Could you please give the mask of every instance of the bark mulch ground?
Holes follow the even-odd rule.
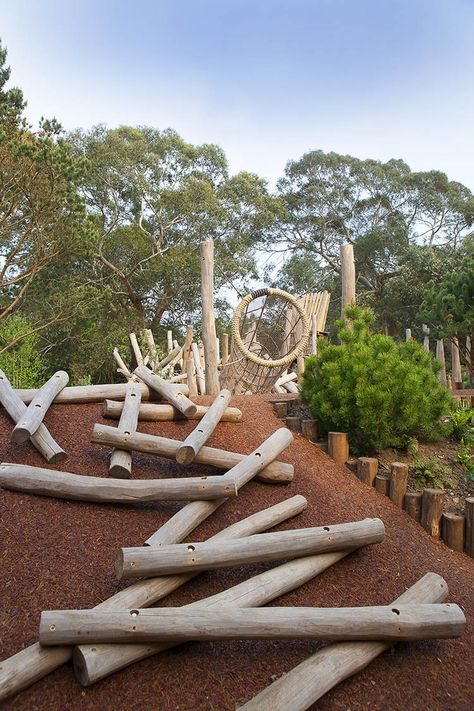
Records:
[[[441,574],[448,582],[451,600],[462,606],[469,622],[464,636],[459,640],[402,644],[326,695],[316,706],[320,710],[461,711],[474,708],[473,661],[474,613],[474,561],[431,539],[418,525],[383,496],[363,485],[347,468],[337,465],[313,445],[299,435],[280,459],[294,463],[296,474],[293,484],[282,486],[252,482],[245,486],[238,498],[227,503],[197,529],[193,539],[202,540],[238,519],[298,493],[309,499],[307,510],[280,528],[333,524],[379,515],[386,526],[386,541],[352,555],[296,591],[276,600],[275,605],[345,606],[387,604],[429,570]],[[179,508],[179,504],[98,505],[2,492],[0,535],[2,570],[0,613],[0,658],[4,658],[35,642],[41,609],[88,608],[107,598],[124,585],[114,579],[114,561],[118,547],[139,545]],[[155,711],[182,709],[231,711],[319,648],[318,642],[273,642],[190,643],[137,664],[89,688],[81,689],[68,664],[3,704],[6,710],[149,709]],[[47,415],[47,426],[68,452],[70,458],[56,467],[76,473],[107,476],[108,450],[88,442],[94,422],[101,421],[100,405],[55,405]],[[209,444],[248,453],[281,424],[263,398],[241,397],[231,403],[243,409],[244,420],[241,424],[221,423]],[[221,590],[263,570],[265,566],[250,566],[232,571],[203,574],[161,602],[166,605],[181,605]],[[0,410],[0,459],[43,466],[44,462],[29,445],[10,444],[11,422]],[[139,479],[184,472],[174,464],[151,456],[135,455],[133,473]],[[181,423],[140,423],[140,430],[183,439],[195,424]]]

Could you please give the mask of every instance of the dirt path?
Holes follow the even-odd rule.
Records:
[[[463,606],[468,620],[466,634],[459,640],[398,645],[395,652],[385,654],[361,673],[337,687],[317,704],[318,710],[465,711],[474,708],[473,662],[474,612],[474,561],[430,539],[424,531],[386,498],[362,485],[350,471],[337,465],[299,435],[281,458],[295,464],[295,481],[286,487],[255,482],[246,485],[238,498],[226,504],[196,530],[194,540],[202,540],[230,523],[297,493],[308,498],[309,508],[281,528],[339,523],[369,516],[381,516],[386,526],[385,542],[353,555],[298,590],[275,601],[277,605],[351,606],[388,603],[429,570],[441,574],[448,582],[451,600]],[[114,579],[113,565],[118,547],[139,545],[180,507],[174,504],[133,506],[92,505],[4,492],[0,496],[0,557],[3,566],[0,599],[0,658],[4,658],[35,642],[40,610],[93,606],[124,586]],[[213,709],[231,711],[318,648],[318,643],[294,642],[235,642],[188,644],[135,665],[90,688],[82,689],[75,680],[71,667],[66,666],[5,703],[4,709],[65,710],[139,709],[156,711]],[[95,421],[102,421],[99,405],[54,406],[46,418],[52,433],[69,453],[69,460],[58,467],[75,473],[106,475],[108,450],[88,443],[91,430]],[[281,424],[270,405],[259,398],[235,398],[231,403],[242,408],[245,421],[240,425],[221,423],[209,444],[231,450],[249,452]],[[262,565],[232,571],[203,574],[162,602],[166,605],[183,604],[217,592],[265,569]],[[43,461],[29,445],[10,445],[11,424],[2,410],[0,414],[0,459],[43,466]],[[174,464],[151,456],[135,455],[134,477],[143,478],[179,471]],[[193,423],[141,423],[139,430],[183,439],[193,427]]]

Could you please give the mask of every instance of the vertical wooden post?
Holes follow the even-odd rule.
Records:
[[[197,397],[198,393],[194,360],[192,356],[189,356],[186,362],[186,367],[187,381],[189,392],[190,397]]]
[[[442,339],[436,341],[436,359],[440,362],[442,366],[438,374],[438,378],[443,385],[447,386],[447,379],[444,348],[444,343]]]
[[[132,364],[136,364],[136,366],[143,364],[143,358],[142,353],[137,340],[136,334],[133,332],[129,334],[130,349],[131,347]]]
[[[374,458],[366,457],[360,457],[357,461],[357,477],[364,483],[369,486],[373,486],[374,484],[378,469],[378,459]]]
[[[172,351],[173,349],[173,337],[172,330],[167,330],[167,347],[168,353]]]
[[[446,545],[452,549],[460,552],[464,552],[464,539],[465,519],[464,515],[448,512],[443,514],[441,523],[442,533],[442,538]]]
[[[390,486],[389,495],[390,498],[398,507],[403,508],[404,498],[406,493],[408,477],[408,467],[405,463],[394,462],[391,466]]]
[[[212,240],[208,240],[200,243],[201,261],[201,284],[202,306],[202,335],[204,347],[205,359],[205,370],[206,392],[211,395],[216,395],[219,391],[219,383],[217,365],[216,338],[216,333],[214,311],[214,244]]]
[[[311,341],[311,351],[312,355],[317,355],[317,341],[318,329],[317,316],[314,314],[312,317]]]
[[[406,328],[405,331],[405,339],[407,342],[411,340],[412,338],[411,328]]]
[[[409,515],[411,517],[419,523],[421,519],[421,512],[422,492],[406,492],[404,499],[404,509]]]
[[[461,389],[463,385],[462,378],[462,374],[460,361],[459,342],[457,337],[453,337],[451,344],[452,374],[452,384],[454,389]]]
[[[341,310],[343,316],[345,308],[350,304],[356,302],[356,284],[355,265],[353,248],[352,244],[345,244],[340,247],[341,270],[342,288],[342,303]]]
[[[389,495],[390,481],[389,477],[385,474],[377,474],[375,480],[375,488],[378,492],[387,496]]]
[[[227,333],[223,333],[222,336],[222,367],[224,368],[228,361],[229,357],[229,337]]]
[[[431,350],[430,349],[430,341],[429,337],[430,331],[429,327],[425,324],[422,325],[423,339],[423,348],[427,351]]]
[[[440,538],[440,525],[441,517],[443,513],[443,509],[445,493],[443,489],[424,489],[423,493],[422,502],[421,524],[429,534],[435,538]]]
[[[349,449],[348,434],[341,432],[328,432],[328,454],[337,463],[343,464],[349,459]]]
[[[304,437],[313,442],[316,442],[318,438],[318,432],[317,428],[318,422],[314,419],[302,419],[301,424],[301,430]]]
[[[183,349],[182,372],[187,372],[187,362],[190,357],[191,346],[193,339],[193,328],[192,324],[187,326],[185,343]]]
[[[474,497],[469,497],[465,499],[466,534],[465,532],[465,550],[466,554],[474,558]]]

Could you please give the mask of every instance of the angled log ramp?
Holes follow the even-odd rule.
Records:
[[[231,479],[224,480],[224,476],[206,477],[191,477],[178,479],[128,480],[86,476],[25,465],[1,462],[0,467],[0,488],[63,499],[110,503],[132,503],[152,501],[172,501],[218,499],[237,495],[237,488]]]
[[[343,681],[366,667],[378,656],[391,647],[390,643],[378,641],[371,642],[344,642],[325,647],[288,672],[241,707],[238,711],[275,711],[275,709],[292,709],[292,711],[305,711],[329,691]],[[393,606],[409,604],[432,604],[444,602],[448,594],[448,585],[442,577],[434,573],[428,573],[390,604]]]
[[[97,444],[162,456],[171,459],[175,459],[177,450],[182,442],[172,439],[138,432],[130,435],[121,434],[116,428],[95,423],[90,441]],[[229,470],[244,459],[246,455],[210,447],[204,446],[195,458],[195,463],[205,464],[221,469]],[[294,472],[293,465],[270,459],[266,466],[258,472],[258,479],[271,482],[284,483],[292,481]]]
[[[366,519],[361,521],[322,527],[318,527],[263,534],[245,538],[245,540],[220,543],[207,542],[169,545],[156,548],[123,548],[119,551],[116,563],[116,572],[119,579],[142,577],[160,574],[174,574],[193,571],[199,572],[262,562],[270,562],[285,558],[293,558],[320,553],[324,553],[381,542],[384,537],[384,525],[380,519]]]
[[[196,405],[181,392],[176,392],[176,386],[172,385],[162,378],[153,373],[145,365],[140,365],[134,370],[134,374],[138,376],[147,386],[155,391],[162,397],[167,400],[186,417],[191,417],[195,415],[197,409]]]
[[[106,399],[121,400],[125,399],[127,383],[119,383],[117,384],[103,384],[80,386],[70,386],[66,387],[59,393],[55,399],[55,404],[72,404],[93,403],[102,402]],[[18,389],[14,391],[25,404],[29,404],[38,391],[37,389]],[[140,383],[142,400],[162,400],[156,391],[150,390],[144,383]],[[183,384],[174,384],[170,385],[176,392],[180,392],[185,395],[189,393],[187,385]]]
[[[47,462],[55,463],[67,458],[67,454],[53,438],[44,424],[41,423],[34,434],[29,438],[32,445],[37,449]],[[27,407],[18,394],[12,387],[7,377],[4,372],[0,370],[0,402],[8,413],[12,420],[16,423],[23,417],[27,410]]]
[[[137,383],[129,382],[126,388],[126,394],[121,413],[118,428],[121,432],[130,433],[135,432],[138,424],[139,412],[141,400],[141,391]],[[123,478],[131,478],[132,454],[129,450],[113,449],[111,455],[109,466],[109,474],[114,477]]]
[[[139,421],[164,421],[183,420],[187,419],[194,420],[201,420],[210,408],[206,406],[197,405],[197,410],[193,417],[186,418],[170,404],[141,403],[138,416]],[[120,419],[124,404],[123,402],[110,400],[106,399],[102,408],[102,416],[105,418],[116,419]],[[242,422],[242,413],[238,408],[232,407],[227,407],[224,411],[221,418],[221,422]]]
[[[463,633],[467,621],[459,605],[438,603],[371,607],[331,608],[296,607],[248,608],[240,609],[166,608],[136,609],[127,611],[75,610],[42,611],[39,629],[39,642],[45,646],[71,644],[75,642],[106,643],[128,643],[135,641],[142,643],[254,639],[263,640],[311,639],[329,641],[342,641],[381,640],[391,642],[455,638]]]
[[[49,407],[55,398],[67,384],[69,381],[69,375],[64,371],[57,371],[38,391],[17,423],[12,432],[12,440],[17,443],[21,443],[25,442],[37,431],[43,420]]]
[[[42,648],[39,643],[35,643],[0,663],[0,701],[19,692],[64,664],[72,657],[73,647]],[[171,578],[156,578],[138,582],[120,591],[96,607],[105,609],[126,609],[153,604],[189,580],[191,576],[175,576]],[[303,496],[295,496],[288,500],[252,515],[221,531],[213,538],[224,538],[227,534],[235,536],[251,535],[265,530],[297,514],[308,506]],[[187,516],[180,516],[181,527],[177,523],[174,527],[162,526],[156,533],[156,544],[179,542],[190,532]],[[195,504],[188,504],[178,513],[185,512]]]
[[[231,392],[223,388],[219,393],[196,428],[188,435],[184,441],[178,448],[176,454],[176,459],[179,464],[188,464],[192,463],[214,431],[217,425],[221,420],[231,398]]]

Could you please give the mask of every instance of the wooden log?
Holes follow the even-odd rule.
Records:
[[[273,405],[275,413],[279,419],[285,419],[288,413],[288,405],[287,401],[283,401],[279,402],[274,402]]]
[[[207,240],[200,243],[201,267],[201,287],[202,309],[202,335],[205,357],[205,375],[206,393],[215,396],[219,391],[218,368],[217,370],[218,360],[216,346],[216,332],[214,312],[214,245],[213,240]]]
[[[440,538],[440,523],[443,512],[445,493],[443,489],[427,489],[429,488],[423,490],[422,501],[421,520],[421,524],[429,534],[435,538]]]
[[[390,481],[389,477],[385,474],[377,474],[375,480],[375,488],[378,492],[387,496],[389,495]]]
[[[412,340],[412,335],[411,328],[406,328],[405,331],[405,341],[409,341]]]
[[[217,425],[221,420],[224,413],[231,398],[231,392],[223,388],[220,392],[201,420],[196,428],[188,435],[184,441],[178,448],[176,454],[176,459],[179,464],[189,464],[194,461],[197,455],[214,431]]]
[[[173,349],[173,335],[172,330],[167,330],[167,348],[169,354]]]
[[[460,359],[459,342],[457,337],[453,337],[451,343],[452,371],[452,379],[453,387],[457,389],[462,389],[463,385]]]
[[[228,361],[229,357],[229,337],[227,333],[223,333],[222,336],[222,367],[224,368]]]
[[[139,345],[137,339],[136,334],[132,332],[129,334],[129,338],[132,356],[132,362],[138,366],[143,364],[143,356]]]
[[[195,571],[213,570],[260,562],[270,562],[283,558],[293,558],[345,549],[380,542],[384,536],[384,525],[380,519],[364,519],[366,520],[330,526],[294,530],[248,537],[244,540],[214,544],[210,542],[162,546],[158,549],[130,547],[121,549],[117,557],[116,566],[117,578],[122,579]]]
[[[56,396],[69,383],[69,375],[63,370],[58,370],[38,391],[15,426],[12,433],[12,440],[19,444],[25,442],[37,432],[38,428],[43,421],[46,414],[51,404]]]
[[[118,371],[122,374],[129,380],[133,378],[132,374],[123,360],[117,348],[114,348],[113,352],[113,356],[118,366]]]
[[[192,340],[193,340],[193,326],[188,324],[186,331],[186,336],[184,345],[183,350],[183,356],[181,368],[183,373],[187,371],[187,362],[190,357]]]
[[[36,431],[30,438],[30,442],[45,459],[48,462],[55,463],[67,458],[67,454],[53,438],[45,425],[41,423]],[[22,418],[27,409],[26,405],[21,399],[17,392],[12,387],[5,373],[0,369],[0,401],[12,420],[16,423]]]
[[[197,386],[195,366],[193,357],[189,357],[186,363],[187,382],[189,387],[189,393],[191,397],[198,397],[198,390]]]
[[[395,462],[391,464],[390,477],[390,483],[389,496],[393,503],[400,508],[403,508],[405,494],[406,494],[408,479],[408,465],[403,463]]]
[[[154,370],[156,363],[157,354],[157,350],[153,335],[151,329],[146,328],[143,332],[146,342],[148,350],[148,354],[149,362],[151,369]]]
[[[310,441],[316,442],[318,438],[318,424],[317,420],[313,419],[301,419],[301,429],[302,435]]]
[[[0,701],[31,685],[69,660],[72,655],[72,647],[58,647],[45,649],[36,643],[0,663]],[[151,605],[189,580],[193,576],[173,576],[175,577],[150,579],[138,582],[120,591],[96,607],[100,609],[123,609]],[[255,534],[274,526],[301,512],[308,505],[303,496],[296,496],[285,501],[256,513],[218,532],[212,539],[237,537]],[[176,523],[172,526],[163,526],[155,533],[156,545],[182,541],[190,531],[190,519],[195,520],[195,527],[207,516],[198,519],[193,515],[198,504],[209,506],[208,516],[219,505],[214,502],[193,502],[183,507],[168,523],[175,519]],[[106,654],[100,654],[100,660],[106,663],[108,658]]]
[[[137,432],[129,435],[118,432],[117,428],[96,424],[93,429],[91,439],[93,443],[162,456],[166,458],[175,459],[177,449],[181,442],[171,439]],[[228,470],[244,459],[246,455],[210,447],[204,446],[196,457],[196,462]],[[264,481],[287,482],[293,479],[294,469],[292,465],[281,462],[272,462],[258,473],[258,478]],[[287,432],[289,432],[286,428],[282,428]]]
[[[233,496],[237,495],[237,488],[232,479],[226,479],[222,476],[200,477],[191,477],[176,479],[132,480],[115,479],[80,475],[21,464],[2,462],[0,466],[0,486],[6,489],[59,498],[86,501],[114,503],[131,503],[143,501],[176,500],[202,500]]]
[[[442,530],[442,538],[446,545],[452,549],[460,552],[464,552],[464,543],[465,519],[464,515],[449,512],[445,512],[442,516],[441,526]]]
[[[366,457],[360,457],[357,461],[357,476],[361,481],[367,485],[372,487],[374,484],[378,469],[378,459],[374,458]]]
[[[357,673],[391,646],[385,642],[378,641],[374,642],[349,642],[330,645],[318,651],[277,680],[247,703],[240,707],[238,711],[273,711],[287,709],[294,711],[305,711],[339,683]],[[448,586],[442,577],[434,573],[427,573],[397,599],[392,602],[393,606],[404,604],[435,604],[445,600],[448,593]]]
[[[287,416],[285,419],[285,423],[288,428],[292,431],[298,433],[302,432],[301,431],[301,419],[300,417],[292,416]]]
[[[197,410],[197,406],[181,392],[176,392],[175,386],[170,384],[162,378],[150,371],[146,366],[143,365],[136,368],[134,372],[147,386],[155,391],[170,402],[173,406],[185,415],[185,417],[191,417],[195,415]]]
[[[194,341],[191,346],[191,350],[195,368],[196,378],[199,394],[204,395],[206,394],[206,390],[205,377],[201,362],[201,360],[198,346]]]
[[[314,314],[312,317],[311,341],[311,355],[317,355],[317,348],[318,328],[317,315]]]
[[[71,386],[66,387],[59,393],[55,399],[55,404],[64,404],[91,403],[102,402],[106,399],[119,400],[124,400],[126,393],[126,383],[120,383],[116,384],[104,384],[81,386]],[[163,399],[159,394],[154,391],[149,389],[144,383],[140,383],[142,400],[159,400]],[[37,392],[37,389],[18,389],[14,391],[26,405],[30,402]],[[172,386],[175,391],[185,394],[189,392],[187,385],[181,384],[177,384]]]
[[[465,514],[466,520],[465,543],[465,550],[466,554],[474,558],[474,497],[467,497],[465,500]]]
[[[349,449],[348,434],[341,432],[328,432],[328,454],[336,463],[344,464],[349,457]]]
[[[438,372],[438,378],[443,385],[447,387],[447,377],[446,368],[444,347],[444,343],[442,339],[436,341],[436,358],[441,364],[441,368]]]
[[[41,612],[38,641],[45,646],[71,644],[75,642],[107,643],[204,641],[245,639],[256,640],[316,639],[321,640],[379,640],[395,642],[428,639],[448,639],[462,636],[466,623],[464,613],[457,604],[434,604],[362,607],[341,608],[287,607],[228,609],[212,609],[181,607],[138,609],[126,611],[76,610],[54,610]]]
[[[422,495],[422,491],[418,492],[406,492],[404,499],[404,510],[408,513],[410,517],[419,522],[421,521],[421,513]]]
[[[291,561],[253,577],[239,584],[205,599],[199,600],[185,606],[187,608],[213,608],[217,607],[245,608],[263,605],[303,584],[322,572],[345,556],[348,551],[341,551],[336,553],[324,554]],[[74,661],[76,676],[83,685],[89,685],[130,664],[170,648],[174,644],[159,643],[143,645],[134,644],[120,645],[82,645],[75,650]]]
[[[352,244],[345,244],[340,247],[342,291],[342,295],[341,314],[344,318],[344,311],[347,306],[356,302],[356,283],[355,264],[353,246]]]
[[[287,373],[281,376],[276,382],[276,384],[281,386],[287,384],[288,382],[297,380],[298,378],[297,374],[293,371],[294,372]]]
[[[430,331],[429,327],[425,324],[422,324],[423,342],[423,349],[429,352],[430,350],[430,338],[429,340]]]
[[[172,405],[168,404],[141,403],[138,414],[139,421],[163,421],[182,420],[186,419],[182,413],[175,409]],[[102,409],[102,417],[119,420],[125,403],[119,401],[105,400]],[[233,407],[227,407],[224,411],[221,420],[223,422],[242,422],[242,413],[240,409]],[[197,409],[195,415],[190,419],[201,420],[207,412],[209,408],[207,406],[197,405]]]
[[[298,386],[293,382],[287,382],[282,386],[285,391],[292,393],[298,393],[300,392]]]
[[[122,410],[120,417],[118,428],[121,432],[129,434],[136,431],[138,423],[139,412],[141,400],[141,391],[136,382],[129,382],[127,386],[127,390],[124,403],[120,405]],[[111,455],[108,472],[111,476],[121,478],[131,478],[132,452],[120,449],[113,449]]]
[[[177,346],[170,351],[163,359],[156,364],[154,370],[157,371],[164,369],[167,366],[181,353],[181,347]]]

